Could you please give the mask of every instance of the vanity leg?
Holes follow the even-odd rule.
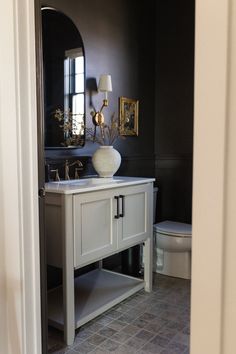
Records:
[[[143,253],[144,261],[143,259],[144,267],[144,275],[145,287],[145,291],[150,292],[152,291],[153,266],[153,185],[149,183],[148,190],[149,198],[150,202],[148,206],[147,214],[148,216],[148,232],[149,236],[145,242],[144,241]]]
[[[64,340],[67,345],[71,345],[74,343],[75,331],[75,326],[74,305],[74,271],[72,275],[67,272],[67,273],[63,271],[63,302],[64,324]]]
[[[75,333],[75,316],[74,293],[74,261],[72,256],[73,254],[73,225],[72,221],[65,223],[63,228],[64,232],[63,239],[63,303],[64,325],[64,340],[67,345],[72,345],[74,341]],[[65,220],[70,221],[72,217],[72,197],[70,198],[64,198],[64,203],[63,203],[65,215]],[[64,236],[67,235],[67,237]]]
[[[152,269],[153,257],[152,253],[153,251],[152,242],[152,238],[149,237],[144,243],[143,251],[144,263],[144,275],[145,287],[145,291],[150,292],[152,291]]]

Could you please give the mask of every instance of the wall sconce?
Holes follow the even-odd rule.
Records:
[[[93,116],[93,122],[95,126],[101,126],[104,122],[104,116],[102,112],[103,108],[108,106],[108,92],[112,92],[112,85],[111,76],[106,74],[102,75],[101,75],[99,80],[98,89],[99,92],[104,92],[105,98],[104,97],[103,103],[99,111],[95,112]]]

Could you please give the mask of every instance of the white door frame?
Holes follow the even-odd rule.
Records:
[[[236,56],[234,44],[236,40],[236,5],[234,0],[196,0],[195,93],[194,166],[193,209],[193,260],[191,334],[191,354],[234,354],[236,337],[233,332],[236,327],[236,295],[234,269],[235,269],[236,235],[234,223],[236,189],[235,185],[236,175],[233,151],[236,151],[235,126],[236,108],[233,98],[236,91]],[[0,85],[1,89],[0,104],[1,119],[0,124],[0,190],[2,210],[0,216],[0,268],[1,284],[0,333],[1,350],[8,354],[14,353],[37,354],[41,353],[40,316],[38,209],[37,190],[37,141],[35,73],[34,0],[9,0],[2,2],[0,16],[1,75]]]
[[[35,58],[34,0],[8,0],[1,2],[0,21],[0,72],[0,162],[0,198],[1,202],[0,225],[0,274],[1,278],[0,301],[0,333],[1,353],[12,354],[41,354],[41,348],[40,280],[39,253],[38,192],[37,157],[36,73]]]
[[[225,145],[227,102],[226,96],[227,90],[228,33],[228,1],[216,0],[196,0],[195,65],[194,128],[194,161],[193,184],[193,225],[192,260],[192,288],[191,311],[191,354],[222,354],[221,343],[222,321],[222,282],[223,246],[225,175]]]
[[[236,162],[235,158],[236,148],[236,46],[236,5],[235,0],[196,0],[195,85],[194,170],[193,207],[193,268],[192,291],[191,324],[191,354],[235,354],[236,342],[235,330],[236,326],[236,279],[235,275],[236,263],[236,225],[235,221],[236,211]]]

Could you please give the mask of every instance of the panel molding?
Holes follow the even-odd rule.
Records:
[[[154,160],[155,158],[155,154],[135,154],[131,155],[122,155],[122,160],[126,161],[139,160]]]
[[[183,153],[179,154],[156,154],[155,156],[155,160],[192,160],[193,156],[193,154],[191,153]]]

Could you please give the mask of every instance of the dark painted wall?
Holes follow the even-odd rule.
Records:
[[[159,187],[157,215],[158,220],[173,220],[185,222],[191,222],[192,186],[193,129],[193,90],[194,68],[194,0],[168,0],[156,2],[156,69],[155,82],[156,86],[155,95],[155,101],[156,105],[155,114],[155,173]]]
[[[56,7],[70,17],[78,27],[84,42],[86,61],[86,77],[98,79],[101,73],[111,73],[113,81],[113,92],[109,94],[110,105],[104,112],[107,120],[114,111],[118,115],[118,97],[123,96],[139,99],[140,103],[139,126],[140,133],[138,137],[130,137],[121,141],[115,146],[120,152],[122,156],[122,164],[118,175],[155,176],[159,187],[157,215],[158,220],[170,219],[191,223],[192,165],[193,114],[193,69],[194,47],[194,0],[148,0],[144,2],[134,2],[123,0],[110,1],[106,0],[48,0],[47,4]],[[54,157],[59,154],[61,158],[71,155],[82,156],[91,155],[96,148],[93,144],[86,143],[84,149],[76,150],[46,151],[46,157]],[[103,94],[94,94],[92,99],[95,106],[99,108],[102,102]],[[88,125],[91,121],[89,98],[87,98],[86,117]]]
[[[135,3],[124,0],[109,1],[105,0],[90,0],[84,1],[80,0],[48,0],[45,4],[53,6],[63,12],[71,18],[77,26],[84,42],[86,65],[86,77],[99,79],[100,74],[107,73],[112,74],[113,92],[109,94],[109,107],[104,110],[105,118],[109,119],[113,112],[118,116],[119,109],[118,98],[123,96],[139,100],[139,137],[128,137],[124,140],[119,140],[115,146],[122,155],[122,164],[119,173],[129,175],[154,176],[154,134],[155,82],[153,76],[155,61],[154,49],[155,21],[154,0],[147,0],[144,4],[139,2]],[[87,142],[83,149],[70,151],[69,154],[84,155],[91,155],[98,146]],[[102,93],[92,95],[92,102],[98,110],[101,106],[103,98]],[[91,124],[89,95],[87,95],[86,116],[87,125]],[[51,150],[46,152],[46,157],[53,157],[59,153]],[[60,151],[59,154],[66,156],[69,151]]]

